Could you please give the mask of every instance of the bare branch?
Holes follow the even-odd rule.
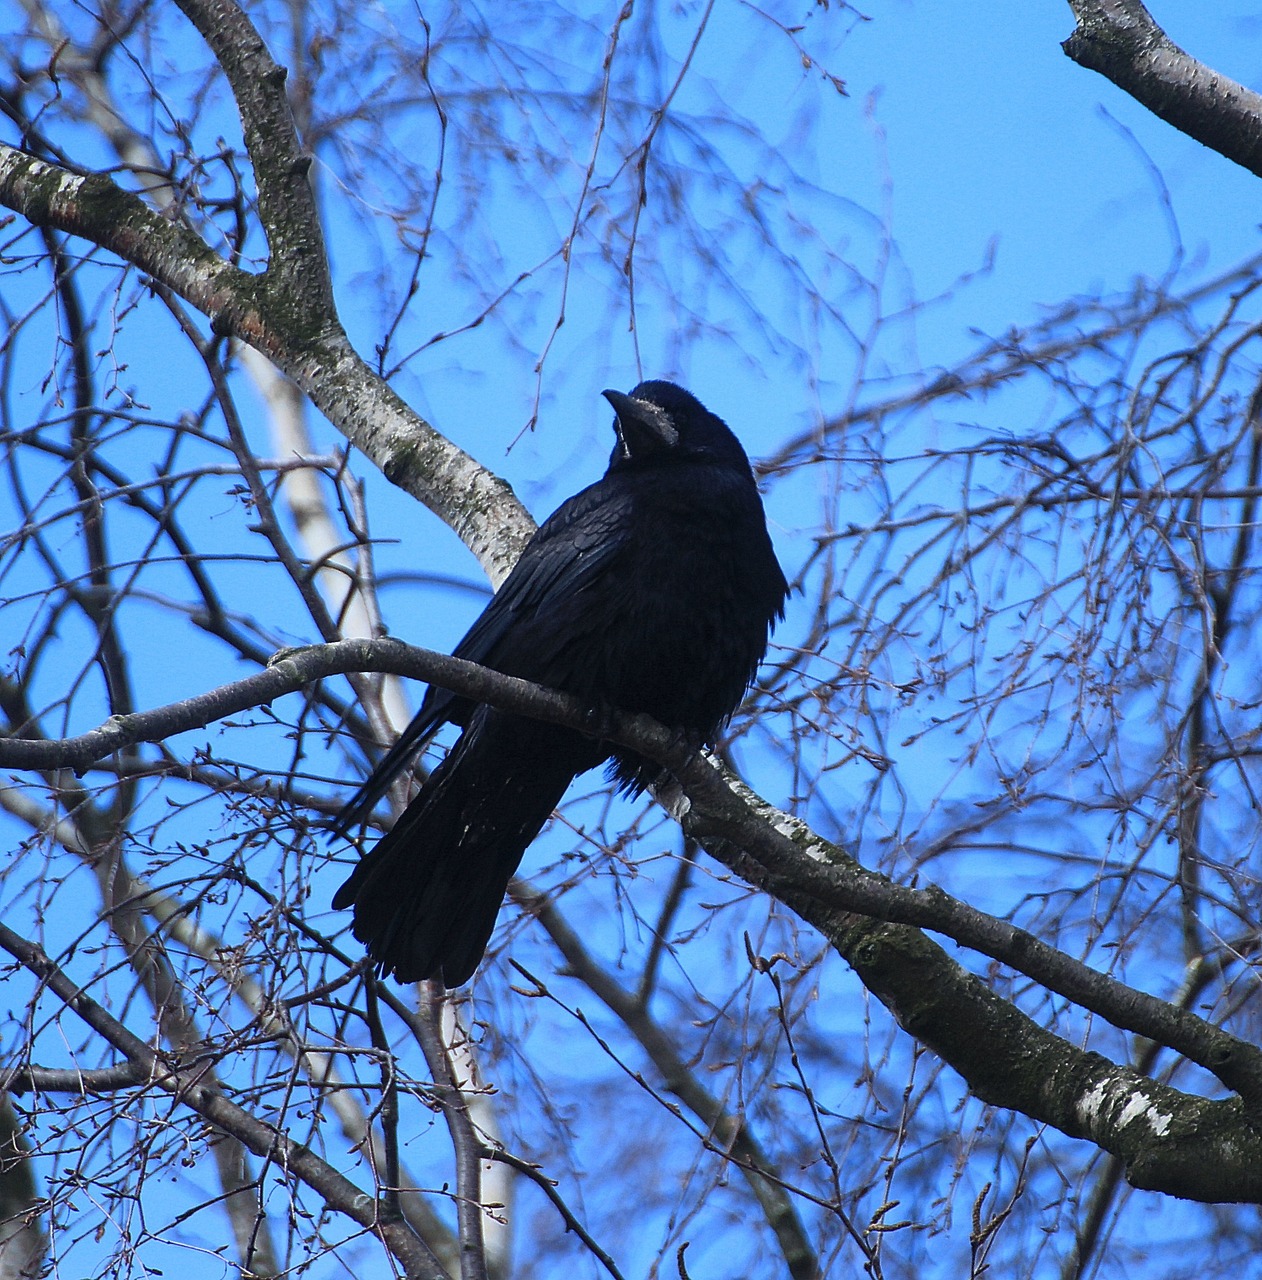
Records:
[[[0,1280],[35,1280],[45,1272],[49,1241],[42,1222],[43,1215],[35,1181],[31,1147],[7,1092],[0,1095]]]
[[[52,227],[95,242],[160,281],[210,319],[215,330],[249,342],[288,374],[340,431],[375,462],[391,481],[414,495],[449,524],[479,558],[495,584],[505,577],[535,527],[507,484],[476,463],[412,411],[358,357],[334,316],[294,311],[269,275],[251,276],[223,261],[190,229],[151,210],[139,197],[124,191],[104,174],[79,175],[0,143],[0,202],[39,227]]]
[[[797,1280],[816,1280],[820,1275],[818,1255],[808,1239],[801,1220],[777,1170],[744,1118],[729,1111],[700,1081],[666,1033],[651,1016],[637,994],[626,990],[597,962],[554,905],[522,880],[515,880],[509,888],[521,907],[539,920],[564,957],[569,973],[587,986],[627,1027],[661,1076],[666,1089],[677,1097],[702,1122],[716,1146],[740,1169],[775,1236],[790,1276]]]
[[[308,177],[313,157],[301,147],[285,89],[286,71],[274,61],[255,27],[233,0],[180,0],[180,7],[207,42],[229,82],[240,114],[257,185],[259,211],[269,245],[268,287],[287,297],[303,328],[317,329],[337,323],[323,235]]]
[[[39,948],[0,922],[0,946],[21,963],[101,1037],[119,1051],[148,1085],[166,1092],[225,1132],[233,1135],[256,1155],[265,1158],[314,1189],[332,1210],[345,1214],[366,1230],[376,1233],[415,1280],[450,1280],[434,1256],[401,1220],[382,1212],[379,1203],[286,1133],[254,1116],[216,1090],[206,1087],[198,1067],[183,1067],[145,1043],[84,992]]]
[[[507,679],[461,660],[385,638],[377,640],[356,639],[282,652],[267,669],[246,678],[162,708],[112,718],[94,730],[74,738],[62,740],[0,738],[0,766],[45,770],[60,767],[82,770],[120,750],[141,742],[157,742],[250,708],[264,705],[285,694],[295,692],[314,680],[355,671],[380,671],[442,683],[449,679],[469,691],[486,688],[487,675],[499,680]],[[574,702],[565,698],[563,715],[574,712]],[[525,689],[535,689],[526,682],[514,682]]]
[[[1151,17],[1141,0],[1068,0],[1078,23],[1074,33],[1062,44],[1066,54],[1081,65],[1102,74],[1166,122],[1258,176],[1262,176],[1262,96],[1197,61],[1173,43]]]
[[[1006,963],[1123,1028],[1169,1045],[1209,1070],[1248,1100],[1262,1098],[1262,1052],[1194,1015],[1102,975],[1020,929],[982,913],[936,888],[910,889],[861,868],[837,848],[822,841],[797,820],[769,806],[703,756],[697,756],[666,729],[643,716],[596,717],[576,699],[458,659],[389,642],[344,641],[336,645],[297,651],[258,675],[173,706],[112,721],[83,737],[62,743],[0,739],[0,764],[82,768],[123,744],[160,738],[266,701],[357,661],[366,668],[422,677],[470,698],[549,722],[585,728],[660,761],[678,778],[691,802],[683,818],[684,830],[753,883],[767,888],[815,925],[837,910],[862,913],[872,919],[933,929]],[[726,853],[724,840],[737,847]]]

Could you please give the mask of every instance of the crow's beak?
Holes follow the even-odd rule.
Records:
[[[614,408],[616,416],[615,428],[625,457],[642,457],[653,453],[672,449],[678,444],[679,434],[666,411],[656,405],[613,390],[606,390],[601,393]]]

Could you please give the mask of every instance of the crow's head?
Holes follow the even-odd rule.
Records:
[[[749,469],[748,460],[740,443],[724,422],[709,411],[690,393],[673,383],[655,380],[639,383],[629,395],[608,389],[602,393],[615,410],[614,428],[617,439],[610,461],[610,470],[680,461],[698,461],[723,464]]]

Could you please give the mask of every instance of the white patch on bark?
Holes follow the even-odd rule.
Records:
[[[816,836],[804,822],[769,805],[758,797],[748,793],[764,818],[770,821],[777,832],[796,843],[799,851],[818,863],[832,865],[828,843]]]
[[[79,192],[85,180],[79,175],[64,173],[59,176],[55,201],[59,201],[64,198],[68,201],[72,201],[78,197]]]
[[[1078,1103],[1079,1116],[1089,1125],[1095,1125],[1103,1113],[1114,1110],[1120,1103],[1120,1109],[1114,1122],[1120,1129],[1142,1120],[1154,1135],[1160,1137],[1167,1134],[1174,1116],[1160,1110],[1141,1089],[1129,1082],[1115,1078],[1098,1081]]]
[[[1145,1120],[1152,1132],[1157,1136],[1163,1136],[1168,1130],[1173,1117],[1157,1109],[1155,1105],[1140,1092],[1136,1091],[1123,1108],[1118,1120],[1119,1127],[1124,1127],[1141,1118]]]
[[[653,787],[653,795],[675,821],[682,824],[691,810],[691,801],[680,786],[671,778]]]

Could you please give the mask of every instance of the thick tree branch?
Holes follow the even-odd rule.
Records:
[[[1068,1135],[1089,1140],[1122,1160],[1131,1185],[1203,1202],[1262,1202],[1262,1130],[1241,1099],[1209,1100],[1182,1093],[1094,1053],[1081,1050],[1038,1025],[955,962],[919,930],[829,908],[809,896],[790,889],[783,894],[785,902],[822,931],[850,963],[865,986],[890,1010],[902,1027],[961,1074],[974,1094],[991,1105],[1017,1110]]]
[[[1123,1160],[1131,1185],[1207,1202],[1262,1202],[1262,1128],[1255,1120],[1260,1055],[1254,1047],[1174,1006],[1115,982],[1019,930],[933,889],[914,890],[890,884],[814,834],[801,822],[772,808],[729,775],[726,784],[699,780],[700,767],[708,765],[717,781],[719,768],[702,759],[683,780],[694,805],[683,824],[715,857],[750,882],[770,892],[822,932],[905,1029],[954,1068],[981,1099],[1053,1125],[1070,1136],[1086,1138]],[[900,921],[941,932],[1013,967],[1125,1029],[1130,1022],[1154,1020],[1173,1036],[1153,1036],[1219,1075],[1236,1077],[1245,1097],[1213,1102],[1178,1091],[1076,1046],[1041,1027],[959,965],[919,930]],[[766,820],[752,827],[734,807],[744,802]],[[732,814],[714,819],[731,804]]]
[[[1262,96],[1197,61],[1171,41],[1139,0],[1068,0],[1078,25],[1062,46],[1067,55],[1086,68],[1099,72],[1166,122],[1258,176],[1262,176]]]
[[[20,214],[34,226],[62,231],[99,245],[144,272],[161,280],[208,317],[257,331],[260,325],[253,308],[244,305],[256,279],[220,258],[188,226],[156,212],[138,196],[121,188],[105,174],[78,173],[47,162],[0,142],[0,203]]]
[[[824,933],[908,1030],[958,1070],[978,1094],[1091,1140],[1125,1159],[1132,1183],[1197,1199],[1262,1201],[1262,1138],[1248,1117],[1262,1105],[1262,1052],[1189,1012],[1105,976],[1022,930],[953,898],[938,888],[909,889],[863,868],[797,820],[762,801],[705,755],[696,755],[667,729],[642,716],[595,716],[576,699],[442,654],[413,649],[394,641],[348,641],[289,653],[265,672],[180,704],[108,722],[90,734],[61,743],[0,740],[0,764],[83,768],[122,745],[158,738],[237,712],[353,665],[418,677],[506,710],[593,732],[661,761],[685,790],[678,807],[685,831],[741,876],[772,893]],[[1046,1032],[994,994],[919,932],[937,931],[1028,976],[1117,1026],[1165,1044],[1219,1077],[1243,1101],[1211,1102],[1169,1089]],[[1212,1160],[1212,1175],[1191,1177],[1197,1160]],[[1016,1070],[1028,1061],[1038,1070]],[[1227,1139],[1238,1128],[1235,1147]]]
[[[1256,1108],[1262,1105],[1262,1051],[1187,1011],[1099,973],[1020,928],[975,909],[933,885],[922,890],[899,885],[862,867],[841,849],[815,835],[803,822],[772,807],[705,757],[669,763],[684,786],[692,807],[682,820],[685,831],[696,836],[712,854],[754,883],[762,884],[748,862],[752,857],[777,881],[829,909],[860,913],[866,917],[938,932],[1007,965],[1126,1031],[1132,1031],[1170,1047],[1212,1073]],[[722,847],[725,839],[740,849],[744,862]]]
[[[502,705],[563,724],[590,717],[579,701],[445,654],[419,649],[390,638],[371,640],[361,638],[281,652],[265,670],[174,704],[126,716],[114,716],[95,729],[73,738],[56,740],[0,737],[0,767],[40,770],[64,768],[80,771],[124,748],[143,742],[161,742],[176,734],[196,729],[298,690],[316,680],[353,671],[380,671],[435,683],[478,700],[497,702],[497,696],[508,699]]]
[[[302,147],[285,89],[287,72],[274,61],[257,30],[233,0],[178,0],[179,6],[209,46],[226,77],[238,107],[258,193],[258,207],[270,250],[267,275],[307,323],[336,324],[332,287],[322,230],[308,176],[313,158]]]
[[[146,1083],[146,1078],[131,1062],[125,1061],[105,1068],[88,1069],[43,1067],[35,1064],[15,1065],[0,1073],[0,1087],[19,1096],[28,1091],[78,1094],[83,1097],[130,1088]]]

